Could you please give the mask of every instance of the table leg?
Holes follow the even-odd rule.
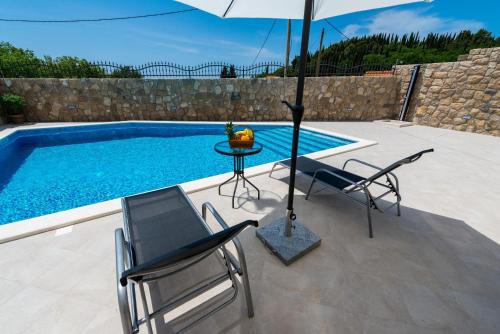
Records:
[[[244,157],[240,156],[234,156],[233,164],[233,176],[228,179],[218,186],[218,192],[221,196],[221,187],[226,184],[232,180],[236,177],[235,184],[233,191],[232,200],[232,208],[235,209],[235,199],[238,183],[241,177],[243,183],[243,187],[247,188],[246,187],[246,182],[248,182],[251,186],[257,190],[258,195],[258,199],[260,199],[260,190],[250,181],[244,176]]]
[[[233,157],[233,176],[228,179],[219,185],[218,190],[218,194],[221,195],[221,187],[229,182],[237,176],[238,170],[238,166],[237,157]]]
[[[239,180],[239,174],[236,174],[236,179],[234,188],[233,192],[232,201],[232,207],[234,210],[235,206],[235,196],[237,188],[237,187]]]
[[[252,187],[256,189],[258,193],[258,199],[260,199],[260,191],[252,182],[245,178],[243,174],[241,176],[243,180],[244,183],[245,181],[249,183]]]
[[[245,185],[246,178],[244,176],[244,159],[242,156],[241,161],[241,173],[243,181],[243,187],[246,188],[246,183]]]
[[[236,174],[232,174],[234,175],[228,179],[221,184],[219,185],[218,190],[219,195],[221,195],[221,187],[230,181],[235,178]]]

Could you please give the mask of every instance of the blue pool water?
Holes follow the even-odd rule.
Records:
[[[0,141],[0,224],[4,224],[129,195],[232,171],[232,158],[214,153],[213,144],[226,139],[223,126],[219,124],[151,123],[119,123],[113,124],[26,130],[18,131]],[[246,168],[287,158],[290,154],[292,128],[288,126],[276,126],[254,125],[255,139],[263,145],[263,151],[259,154],[248,157],[245,161]],[[299,155],[350,144],[352,141],[301,129]]]

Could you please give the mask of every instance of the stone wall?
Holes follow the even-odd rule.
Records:
[[[0,90],[10,90],[25,97],[27,101],[26,116],[29,121],[105,121],[128,120],[189,120],[222,121],[228,120],[271,121],[290,119],[290,113],[280,101],[284,99],[294,102],[297,79],[293,78],[264,78],[260,79],[158,79],[151,80],[135,79],[9,79],[5,80]],[[398,79],[394,77],[383,78],[361,77],[324,77],[322,78],[307,78],[305,88],[304,103],[307,107],[304,118],[308,120],[370,120],[394,117],[398,98],[397,93]]]
[[[26,115],[29,121],[96,121],[141,120],[266,121],[291,120],[291,114],[280,100],[294,101],[297,80],[293,78],[263,78],[259,79],[157,79],[153,80],[133,79],[10,79],[0,80],[0,92],[11,91],[25,97],[27,101]],[[423,64],[406,119],[419,124],[500,136],[500,48],[472,50],[469,55],[461,56],[459,62]],[[368,121],[377,119],[396,118],[400,110],[410,77],[411,65],[403,65],[395,67],[395,75],[391,77],[335,77],[307,78],[304,95],[305,120],[330,121],[351,120]]]
[[[500,136],[500,48],[470,50],[469,55],[460,57],[461,61],[445,63],[424,64],[421,69],[412,100],[406,119],[418,124],[457,130],[488,134]],[[409,82],[411,65],[405,65],[396,67],[396,74],[401,80],[400,93],[402,98]]]

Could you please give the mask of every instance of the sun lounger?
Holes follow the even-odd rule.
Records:
[[[414,162],[420,158],[423,154],[435,151],[432,149],[428,149],[415,154],[400,160],[383,169],[379,167],[357,159],[348,159],[340,169],[303,156],[298,158],[297,163],[297,171],[307,174],[313,178],[307,192],[306,199],[309,198],[312,188],[316,181],[320,181],[357,202],[365,206],[367,210],[369,233],[371,239],[373,236],[373,232],[371,216],[371,209],[375,209],[381,212],[396,206],[398,217],[401,213],[400,205],[401,197],[399,190],[399,181],[393,171],[402,165]],[[345,169],[349,162],[358,163],[369,167],[377,171],[369,177],[364,177],[346,170]],[[387,207],[382,209],[377,202],[389,194],[396,195],[396,201]],[[386,188],[384,192],[377,196],[372,195],[369,189],[372,185],[376,185]],[[290,168],[291,160],[289,159],[275,163],[269,175],[271,176],[276,166],[280,165],[285,167]],[[359,191],[365,195],[363,201],[350,195]],[[385,183],[382,182],[385,177]]]
[[[238,292],[238,285],[242,284],[245,295],[248,316],[253,317],[253,307],[244,253],[236,236],[249,225],[257,226],[257,222],[251,220],[229,227],[213,207],[208,203],[203,204],[201,216],[180,187],[176,186],[123,198],[122,202],[124,221],[124,229],[119,228],[115,232],[117,283],[118,302],[124,333],[138,333],[140,325],[145,324],[151,334],[153,319],[157,328],[165,323],[163,316],[169,312],[224,283],[229,287],[181,316],[182,327],[176,331],[182,331],[192,326],[235,300]],[[215,234],[206,222],[208,210],[223,229]],[[139,318],[136,303],[136,285],[139,291],[145,316]],[[236,247],[238,259],[226,249],[227,242],[232,242]],[[147,302],[145,284],[148,288],[151,311]],[[207,277],[202,277],[205,272],[211,272]],[[237,276],[241,278],[241,284]]]

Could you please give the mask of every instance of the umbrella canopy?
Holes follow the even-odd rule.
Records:
[[[220,17],[227,18],[267,18],[290,19],[303,19],[305,0],[176,0]],[[422,0],[320,0],[315,0],[312,12],[312,20],[318,20],[360,11],[424,1]]]

